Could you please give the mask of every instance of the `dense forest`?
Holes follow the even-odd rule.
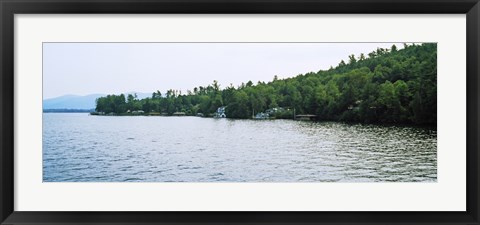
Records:
[[[270,109],[276,109],[274,117],[279,118],[292,118],[294,110],[297,114],[309,114],[316,115],[318,120],[326,120],[371,123],[385,123],[436,124],[437,116],[437,45],[432,42],[422,44],[404,44],[403,48],[399,49],[394,45],[389,49],[379,48],[367,54],[350,55],[347,62],[342,60],[338,65],[327,70],[302,74],[292,78],[280,79],[275,76],[271,82],[259,82],[255,84],[251,81],[244,83],[237,87],[231,85],[222,89],[216,80],[211,85],[195,87],[192,91],[185,93],[175,90],[168,90],[165,94],[159,91],[152,93],[152,97],[140,100],[134,95],[110,95],[96,99],[96,112],[123,114],[137,110],[141,110],[148,114],[155,115],[171,115],[177,112],[183,112],[187,115],[198,115],[211,116],[220,106],[226,106],[225,110],[228,118],[251,118],[254,112],[264,112]]]

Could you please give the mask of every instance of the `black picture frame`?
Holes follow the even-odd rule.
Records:
[[[0,0],[1,22],[0,68],[1,66],[0,115],[0,218],[1,224],[209,224],[395,224],[479,224],[478,192],[479,168],[478,140],[479,136],[479,61],[480,7],[479,0],[271,0],[104,0]],[[71,13],[104,14],[186,13],[240,13],[244,14],[273,13],[299,13],[318,14],[332,13],[361,14],[367,13],[396,14],[466,14],[467,20],[467,60],[466,64],[467,72],[467,169],[467,212],[461,212],[23,212],[14,211],[14,117],[14,24],[14,14],[69,14]]]

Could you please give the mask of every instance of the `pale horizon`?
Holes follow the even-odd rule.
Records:
[[[379,48],[390,48],[394,44],[400,49],[404,47],[402,43],[44,43],[43,48],[43,100],[68,95],[85,96],[95,94],[150,93],[160,90],[163,95],[169,89],[180,90],[185,94],[194,87],[207,86],[217,80],[222,89],[231,84],[236,87],[251,80],[255,85],[258,81],[265,82],[272,81],[275,75],[280,79],[288,78],[337,66],[341,59],[348,63],[348,56],[353,54],[358,58],[361,53],[367,54]]]

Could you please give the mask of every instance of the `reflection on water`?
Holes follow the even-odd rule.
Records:
[[[286,120],[238,120],[186,117],[120,117],[90,116],[86,114],[74,114],[46,113],[43,117],[43,178],[45,182],[257,182],[437,182],[437,138],[436,131],[422,128],[349,124],[330,122],[309,122]]]

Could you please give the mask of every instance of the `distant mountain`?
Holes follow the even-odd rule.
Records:
[[[43,109],[80,109],[87,110],[95,108],[95,100],[100,97],[106,96],[108,94],[91,94],[86,96],[72,95],[66,95],[54,98],[46,99],[43,100]],[[137,99],[141,99],[151,97],[151,93],[146,93],[130,92],[125,95],[137,93]]]
[[[43,112],[46,113],[84,113],[93,112],[96,110],[94,109],[43,109]]]

